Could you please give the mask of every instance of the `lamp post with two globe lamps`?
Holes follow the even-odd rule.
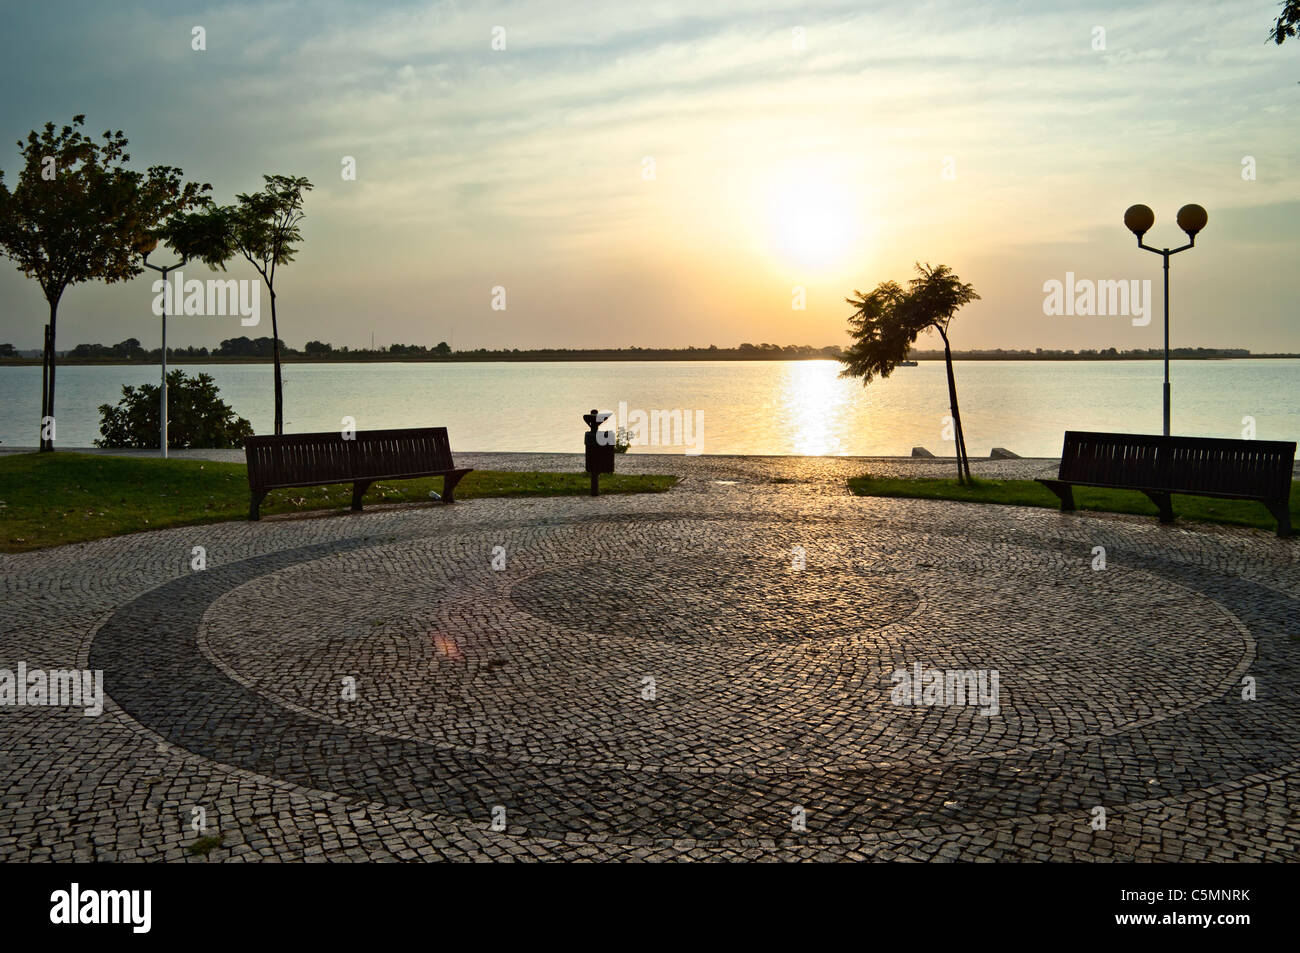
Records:
[[[1189,240],[1187,244],[1173,249],[1167,248],[1159,249],[1146,245],[1143,241],[1143,235],[1153,226],[1155,219],[1154,213],[1148,206],[1139,204],[1127,208],[1124,217],[1124,224],[1137,236],[1139,248],[1159,254],[1163,257],[1164,289],[1164,371],[1163,394],[1163,434],[1167,437],[1171,432],[1171,393],[1169,372],[1169,256],[1194,247],[1196,234],[1204,228],[1208,220],[1207,212],[1202,206],[1194,204],[1185,205],[1177,213],[1177,223],[1187,235]]]

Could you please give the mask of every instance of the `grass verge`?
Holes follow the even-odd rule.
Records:
[[[848,479],[849,489],[857,495],[902,498],[934,499],[1059,509],[1059,500],[1052,492],[1034,480],[1001,480],[979,479],[968,485],[960,485],[953,479],[927,478],[888,478],[866,475]],[[1175,515],[1181,520],[1243,526],[1275,531],[1276,523],[1268,512],[1260,503],[1177,495],[1172,498]],[[1145,495],[1137,491],[1074,487],[1074,497],[1077,509],[1158,517],[1158,510]],[[1300,525],[1300,493],[1292,492],[1290,509],[1293,526]]]
[[[0,455],[0,552],[17,552],[147,530],[247,518],[249,492],[244,464],[56,452]],[[582,495],[590,492],[589,478],[584,474],[537,472],[474,471],[455,488],[457,501],[489,497],[544,497]],[[261,507],[263,516],[311,510],[347,510],[351,503],[351,484],[272,491]],[[374,483],[363,500],[368,508],[379,502],[427,502],[431,490],[442,492],[442,477]],[[617,474],[601,477],[601,493],[665,492],[677,482],[674,476]]]

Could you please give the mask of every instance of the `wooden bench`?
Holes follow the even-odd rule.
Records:
[[[250,495],[250,520],[258,520],[260,505],[269,491],[273,489],[347,483],[353,484],[352,511],[361,511],[363,494],[374,481],[440,476],[444,478],[443,500],[452,504],[456,485],[472,469],[454,468],[446,427],[355,432],[353,439],[344,439],[342,432],[333,432],[249,437],[245,445]]]
[[[1075,508],[1071,486],[1083,486],[1138,490],[1158,506],[1161,523],[1173,522],[1174,515],[1169,495],[1182,494],[1228,499],[1254,500],[1263,504],[1277,521],[1277,536],[1286,538],[1291,532],[1289,507],[1296,443],[1288,442],[1162,436],[1066,431],[1057,480],[1037,480],[1057,495],[1065,512]]]

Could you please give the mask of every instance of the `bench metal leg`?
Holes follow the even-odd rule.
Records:
[[[362,497],[373,481],[354,481],[351,508],[352,511],[358,512],[362,511]]]
[[[1172,508],[1170,494],[1167,492],[1144,490],[1142,492],[1156,505],[1159,511],[1159,519],[1161,523],[1167,524],[1175,522],[1175,518]]]
[[[260,520],[260,506],[267,495],[267,491],[250,491],[250,501],[249,520],[256,521]]]
[[[1277,522],[1277,537],[1282,538],[1290,537],[1292,529],[1290,518],[1289,505],[1287,501],[1273,503],[1265,502],[1265,506]]]
[[[461,473],[452,473],[444,476],[444,490],[442,496],[443,501],[447,503],[455,503],[454,491],[459,482],[467,474]]]
[[[1061,500],[1061,511],[1075,511],[1075,505],[1071,486],[1058,480],[1039,479],[1038,482],[1054,493]]]

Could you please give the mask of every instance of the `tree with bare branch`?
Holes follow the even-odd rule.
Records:
[[[313,186],[307,178],[265,174],[265,189],[251,194],[238,194],[236,205],[223,207],[211,204],[198,211],[173,217],[159,235],[188,260],[201,260],[211,267],[224,269],[226,261],[238,255],[248,261],[262,278],[270,298],[272,329],[274,377],[274,428],[277,435],[283,434],[283,390],[275,281],[278,267],[293,261],[302,238],[300,225],[304,217],[303,197]]]

